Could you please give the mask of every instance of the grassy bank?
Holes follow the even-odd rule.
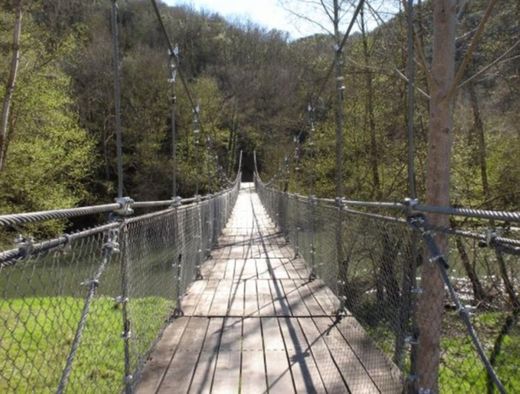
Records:
[[[0,300],[0,393],[18,392],[54,392],[58,384],[80,319],[84,304],[83,299],[68,297],[36,297],[32,298]],[[82,340],[75,358],[67,392],[82,392],[113,393],[121,390],[124,372],[124,348],[121,336],[122,328],[122,315],[120,306],[116,305],[113,299],[106,297],[100,297],[93,300]],[[132,322],[131,355],[132,363],[134,367],[138,356],[145,351],[156,337],[173,305],[166,299],[155,297],[130,300],[128,307],[129,315]]]
[[[488,393],[488,381],[487,374],[468,335],[465,327],[455,313],[450,311],[445,313],[441,343],[441,364],[439,380],[441,393]],[[517,322],[507,335],[503,337],[500,354],[496,358],[494,368],[509,393],[520,393],[520,324]],[[478,336],[486,351],[489,358],[506,320],[508,313],[502,312],[478,312],[472,319]],[[379,347],[392,359],[393,355],[395,337],[389,327],[381,324],[376,327],[366,327],[371,337],[377,342]],[[408,357],[405,361],[406,368],[410,367]]]

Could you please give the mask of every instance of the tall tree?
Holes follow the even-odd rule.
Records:
[[[15,10],[15,19],[13,31],[12,52],[12,57],[9,74],[6,84],[5,94],[3,99],[3,103],[0,124],[0,173],[3,169],[6,155],[7,155],[8,137],[10,112],[15,88],[19,64],[20,62],[20,43],[22,23],[22,0],[13,0],[13,7]]]
[[[455,40],[456,0],[438,0],[433,3],[433,51],[431,68],[430,105],[430,119],[428,139],[428,160],[426,184],[426,200],[428,204],[440,206],[449,206],[449,188],[453,119],[453,95],[449,94],[454,80],[455,64]],[[422,281],[423,293],[418,302],[417,321],[419,330],[417,363],[418,381],[418,390],[431,390],[427,392],[438,392],[438,378],[440,355],[440,337],[443,307],[444,288],[438,265],[425,262],[422,271]],[[449,225],[447,216],[432,215],[430,220],[433,225],[445,226]],[[447,240],[445,236],[438,236],[436,240],[439,244],[441,250],[445,251],[447,246]]]

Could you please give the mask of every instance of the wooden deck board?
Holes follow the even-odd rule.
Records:
[[[294,388],[285,346],[278,322],[277,318],[264,318],[262,321],[263,334],[265,350],[266,370],[268,389],[270,393],[294,393]]]
[[[255,318],[248,318],[243,320],[242,362],[241,375],[242,386],[241,388],[243,393],[260,394],[265,393],[267,389],[264,356],[264,352],[262,336],[261,319]]]
[[[215,372],[213,380],[212,393],[225,394],[239,392],[241,359],[241,348],[242,322],[241,318],[225,318],[222,336],[220,344]]]
[[[400,373],[387,357],[376,347],[358,322],[350,314],[333,327],[334,315],[340,305],[339,300],[320,278],[308,283],[309,268],[300,257],[294,259],[294,251],[271,222],[255,193],[246,186],[241,191],[232,215],[209,260],[202,265],[204,279],[192,282],[181,303],[186,316],[174,320],[166,329],[147,362],[136,390],[138,394],[155,393],[289,393],[293,392],[318,393],[371,393],[375,392],[394,393],[401,391]]]
[[[297,393],[321,393],[325,392],[325,388],[321,379],[318,369],[312,356],[309,350],[308,344],[302,331],[297,319],[287,318],[280,318],[279,321],[287,351],[295,387]]]
[[[207,329],[205,341],[193,377],[189,392],[199,394],[210,393],[217,359],[218,351],[220,344],[224,319],[222,318],[211,318]]]
[[[158,393],[170,393],[174,390],[177,392],[187,392],[190,384],[192,375],[196,367],[204,341],[209,321],[207,318],[202,318],[192,317],[189,321],[176,353],[166,372],[163,380],[158,390]]]

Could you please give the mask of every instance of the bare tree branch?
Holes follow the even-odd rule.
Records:
[[[478,26],[477,30],[472,39],[464,57],[463,60],[458,68],[452,85],[448,94],[451,95],[455,94],[458,88],[458,86],[463,77],[467,67],[471,60],[474,52],[482,34],[484,30],[486,24],[490,17],[494,7],[498,0],[490,0],[483,16]]]
[[[508,49],[501,55],[498,57],[493,61],[484,67],[479,70],[474,74],[462,82],[458,85],[458,88],[460,88],[480,75],[484,73],[507,56],[508,54],[520,44],[520,39],[519,39]],[[506,61],[513,59],[517,57],[512,57],[514,58],[506,59]]]
[[[325,12],[333,24],[334,20],[333,16],[323,0],[320,0],[320,2]]]
[[[418,37],[418,36],[414,28],[413,36],[414,40],[415,50],[418,56],[416,60],[416,64],[420,66],[425,74],[428,87],[429,90],[432,85],[431,75],[431,71],[428,65],[426,58],[424,49],[422,44]],[[402,3],[405,10],[407,10],[406,0],[402,0]]]
[[[296,17],[304,20],[317,26],[322,30],[328,34],[332,36],[334,36],[334,34],[322,24],[317,21],[310,18],[306,16],[288,8],[287,8],[283,2],[280,3],[280,4],[284,10]]]

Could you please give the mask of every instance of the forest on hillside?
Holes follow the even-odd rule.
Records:
[[[267,30],[250,22],[230,22],[216,14],[199,12],[186,7],[169,7],[161,6],[168,32],[179,49],[180,66],[200,106],[205,145],[194,146],[193,115],[185,93],[179,88],[176,122],[178,133],[178,194],[192,196],[199,181],[203,193],[221,188],[225,173],[229,178],[236,169],[238,150],[244,151],[245,172],[251,173],[253,150],[257,152],[260,169],[266,180],[281,169],[285,156],[289,156],[289,189],[301,192],[310,192],[310,179],[316,179],[316,193],[320,196],[334,196],[334,78],[324,79],[333,57],[333,37],[325,33],[290,41],[285,32]],[[0,213],[10,213],[108,202],[114,197],[116,176],[112,55],[109,1],[41,1],[21,2],[20,60],[6,137],[1,146],[6,152],[0,178]],[[499,209],[518,209],[520,174],[519,88],[520,57],[520,3],[509,0],[495,8],[474,53],[455,102],[451,203]],[[395,17],[377,15],[377,2],[366,3],[358,17],[356,31],[349,39],[344,51],[345,100],[344,161],[345,194],[354,199],[400,200],[408,194],[406,183],[406,83],[402,77],[406,62],[406,25],[400,2],[395,2]],[[139,201],[170,198],[171,156],[170,118],[171,98],[167,47],[148,0],[120,2],[120,31],[125,194]],[[417,183],[420,198],[424,197],[424,188],[428,118],[428,82],[423,68],[418,68],[415,118]],[[0,80],[7,84],[13,52],[13,33],[16,17],[16,2],[4,1],[0,10]],[[465,2],[458,15],[456,49],[459,62],[485,10],[486,1]],[[432,25],[431,2],[416,6],[416,30],[426,58],[431,56]],[[308,107],[312,100],[313,114],[312,161],[308,144],[311,140]],[[379,22],[377,27],[368,29],[368,20]]]
[[[2,104],[0,122],[0,215],[111,203],[118,194],[143,202],[168,209],[123,220],[124,206],[107,217],[101,214],[19,225],[1,222],[0,309],[9,344],[0,344],[0,360],[14,389],[32,386],[31,380],[8,369],[37,371],[48,350],[30,336],[45,338],[47,347],[67,351],[74,333],[83,331],[64,311],[86,312],[112,254],[120,256],[102,279],[114,287],[100,291],[101,306],[94,314],[119,339],[121,322],[126,343],[131,335],[125,305],[131,297],[141,326],[135,324],[139,363],[143,362],[152,343],[185,289],[199,274],[201,262],[209,256],[234,202],[239,188],[203,201],[192,199],[181,214],[170,198],[215,193],[233,184],[241,156],[243,181],[252,182],[255,156],[263,182],[256,183],[259,197],[280,230],[279,241],[294,248],[311,268],[308,280],[320,279],[343,303],[334,312],[338,322],[348,310],[382,351],[411,379],[434,369],[427,391],[495,393],[491,375],[477,359],[462,319],[469,315],[491,363],[512,393],[519,385],[520,325],[518,217],[508,222],[520,209],[520,1],[516,0],[415,0],[413,10],[413,30],[407,27],[406,0],[278,0],[299,21],[322,25],[324,32],[293,39],[284,31],[270,30],[249,21],[231,20],[214,13],[147,0],[0,0],[0,75]],[[123,358],[113,357],[100,373],[95,355],[75,373],[118,391],[123,383]],[[118,190],[117,128],[116,72],[120,73],[121,101],[123,193]],[[439,214],[436,208],[449,206],[509,211],[488,216]],[[112,349],[91,333],[88,340],[120,357],[123,347],[118,339]],[[143,291],[126,297],[127,267],[139,271],[127,276]],[[58,381],[56,371],[42,371],[46,390]],[[425,216],[417,214],[414,197],[431,208]],[[413,107],[407,79],[415,73]],[[301,14],[300,5],[315,5],[313,13]],[[172,268],[176,269],[176,296],[172,298]],[[66,318],[69,331],[61,336],[60,318]],[[356,203],[406,201],[411,205]],[[161,16],[172,46],[168,44],[159,22]],[[101,251],[102,258],[96,275],[91,273]],[[455,287],[450,300],[445,289],[450,283]],[[389,207],[402,209],[402,217],[389,212]],[[79,298],[88,287],[84,310]],[[172,67],[171,46],[177,50]],[[415,149],[409,151],[412,130]],[[120,32],[114,40],[114,23]],[[175,167],[176,189],[172,187]]]

